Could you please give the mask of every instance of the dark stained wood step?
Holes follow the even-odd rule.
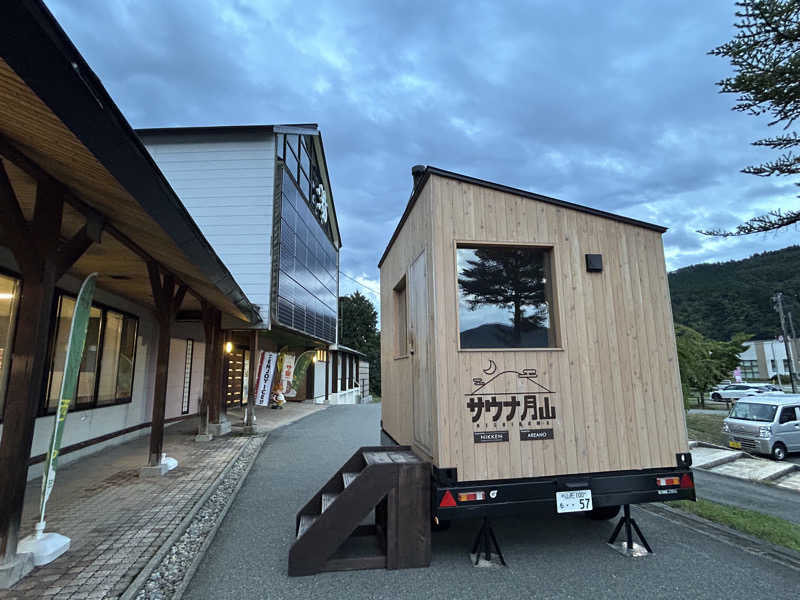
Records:
[[[322,504],[321,509],[323,513],[329,506],[334,502],[339,493],[322,493]]]
[[[298,538],[302,536],[314,523],[318,519],[319,515],[302,515],[301,517],[297,535]]]
[[[379,464],[414,464],[423,462],[411,450],[399,450],[388,448],[384,451],[367,451],[363,453],[364,459],[368,465]]]

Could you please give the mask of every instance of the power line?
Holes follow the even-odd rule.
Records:
[[[366,285],[359,281],[355,278],[343,271],[340,271],[340,274],[343,275],[357,284],[362,287],[374,294],[378,297],[380,297],[380,292]]]

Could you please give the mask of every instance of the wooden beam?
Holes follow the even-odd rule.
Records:
[[[94,243],[99,240],[93,235],[90,234],[91,226],[87,224],[82,227],[72,238],[56,246],[54,258],[59,277],[67,272],[72,266],[89,248]]]
[[[30,247],[27,221],[25,219],[11,184],[4,164],[0,160],[0,226],[2,226],[4,239],[15,255],[22,254]]]
[[[36,198],[32,223],[30,229],[42,254],[51,254],[59,243],[63,216],[63,205],[64,191],[63,186],[55,184],[49,179],[43,181],[39,181],[36,188]]]

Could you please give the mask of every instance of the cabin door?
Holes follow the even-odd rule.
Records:
[[[412,381],[413,441],[432,456],[433,429],[432,384],[432,356],[429,335],[430,320],[429,315],[427,280],[426,253],[423,251],[410,267],[407,285],[408,291],[408,304],[410,343],[410,353],[412,373]]]

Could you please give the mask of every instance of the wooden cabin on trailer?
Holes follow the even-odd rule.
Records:
[[[379,263],[381,291],[382,431],[396,443],[411,446],[417,455],[433,463],[434,473],[446,471],[452,483],[670,468],[685,462],[688,445],[662,239],[663,227],[431,167],[413,167],[413,195]]]

